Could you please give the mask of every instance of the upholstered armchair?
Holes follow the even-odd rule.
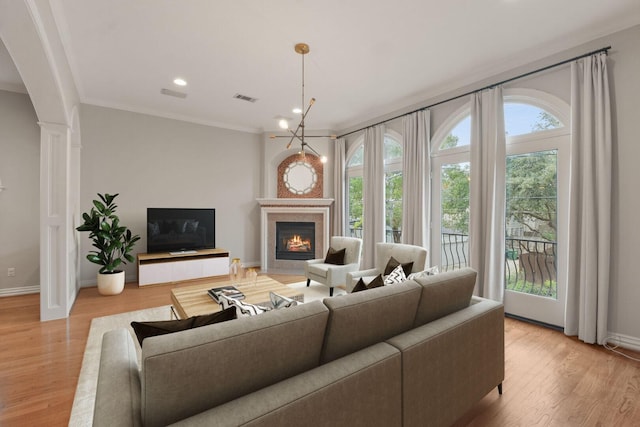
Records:
[[[347,273],[359,270],[360,266],[362,245],[362,239],[351,237],[333,236],[330,240],[330,246],[333,250],[338,251],[345,249],[343,265],[326,263],[325,258],[309,260],[305,261],[305,275],[307,278],[307,286],[309,286],[311,279],[329,287],[329,295],[333,296],[333,288],[338,285],[343,285],[346,283]]]
[[[351,272],[347,273],[346,290],[350,293],[360,278],[363,278],[364,282],[367,283],[380,274],[384,275],[386,267],[392,257],[401,264],[413,262],[411,273],[419,272],[426,269],[427,253],[427,249],[419,246],[405,244],[389,243],[376,243],[375,267],[371,269]]]

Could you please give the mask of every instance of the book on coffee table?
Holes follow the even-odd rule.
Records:
[[[245,298],[244,294],[234,286],[224,286],[222,287],[212,288],[208,290],[209,296],[215,301],[219,303],[219,299],[218,296],[222,294],[230,298],[241,300]]]

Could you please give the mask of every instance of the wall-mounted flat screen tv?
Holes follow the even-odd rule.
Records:
[[[215,238],[215,209],[203,208],[147,208],[147,253],[166,252],[188,252],[216,247]]]

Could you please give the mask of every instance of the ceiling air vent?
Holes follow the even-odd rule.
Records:
[[[258,100],[257,98],[253,98],[248,96],[237,93],[233,96],[233,98],[254,103]]]
[[[186,98],[187,96],[187,94],[185,93],[172,90],[164,88],[162,88],[160,92],[165,95],[171,96],[179,98]]]

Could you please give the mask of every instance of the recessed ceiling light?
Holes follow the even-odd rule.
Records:
[[[302,112],[302,110],[301,109],[296,107],[297,108],[295,108],[291,111],[295,114],[301,114]]]
[[[187,84],[187,83],[184,79],[180,78],[175,78],[173,81],[173,83],[179,86],[186,86]]]

